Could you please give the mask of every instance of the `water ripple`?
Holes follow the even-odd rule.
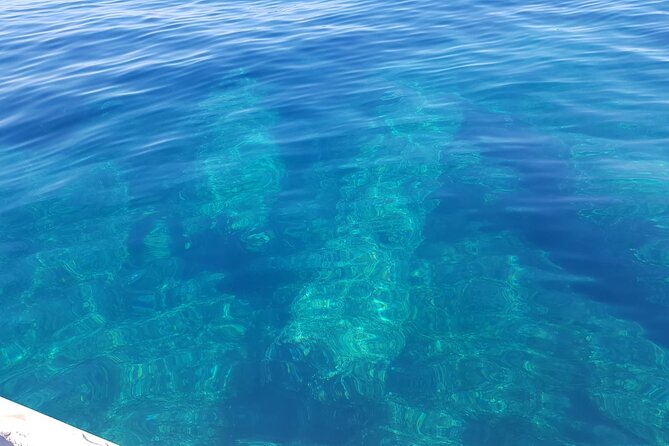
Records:
[[[669,261],[669,44],[669,6],[662,0],[573,1],[293,0],[226,1],[108,0],[95,2],[9,0],[0,5],[0,291],[3,299],[0,352],[0,393],[123,444],[339,445],[532,444],[667,444]]]

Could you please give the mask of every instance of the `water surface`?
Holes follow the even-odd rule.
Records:
[[[11,0],[0,6],[0,291],[0,394],[121,444],[334,446],[531,445],[669,445],[669,86],[669,4],[659,1],[362,1],[42,1]]]

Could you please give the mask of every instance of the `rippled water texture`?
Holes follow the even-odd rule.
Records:
[[[124,445],[353,446],[516,445],[669,445],[669,21],[669,4],[664,1],[343,1],[9,1],[0,4],[0,394]]]

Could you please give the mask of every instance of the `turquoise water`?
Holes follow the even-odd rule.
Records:
[[[511,445],[669,445],[669,37],[669,4],[664,1],[385,1],[79,1],[9,0],[0,6],[0,395],[125,445],[352,446]]]

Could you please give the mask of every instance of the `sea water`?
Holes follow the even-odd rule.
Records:
[[[358,446],[509,445],[669,445],[669,5],[663,1],[554,1],[314,0],[282,1],[8,0],[0,6],[0,395],[124,445]]]

